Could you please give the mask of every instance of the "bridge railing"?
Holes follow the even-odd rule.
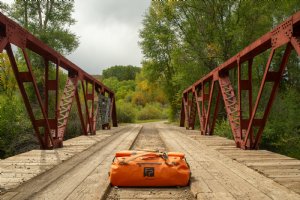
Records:
[[[214,130],[220,103],[222,97],[230,126],[237,147],[245,149],[257,149],[259,145],[263,131],[278,89],[280,81],[286,67],[292,50],[295,50],[298,56],[300,56],[300,12],[298,12],[272,30],[261,37],[231,58],[219,66],[189,87],[183,92],[181,114],[180,126],[186,126],[187,129],[194,129],[196,117],[198,116],[200,124],[200,130],[202,135],[212,135]],[[258,92],[253,105],[253,90],[252,77],[253,59],[265,52],[270,51]],[[261,102],[263,92],[267,84],[271,86],[271,91],[269,95],[261,117],[257,116],[258,107]],[[275,52],[279,52],[284,48],[283,54],[275,54],[281,58],[280,64],[275,71],[271,64],[274,59]],[[229,74],[232,69],[237,70],[237,85],[229,79]],[[248,93],[246,101],[242,101],[245,96],[241,94],[245,92]],[[242,103],[247,102],[247,110],[242,108]],[[247,78],[241,75],[246,72]]]
[[[74,99],[75,99],[82,128],[84,135],[95,134],[96,128],[98,106],[97,99],[100,95],[108,97],[110,101],[109,118],[112,122],[112,126],[117,126],[117,121],[115,99],[114,91],[112,91],[102,83],[48,46],[10,19],[0,13],[0,52],[6,51],[23,99],[37,138],[42,149],[47,149],[61,147],[63,143],[64,136],[68,122],[69,116]],[[42,60],[45,68],[43,89],[45,93],[41,93],[37,83],[37,78],[33,72],[32,65],[29,54],[30,52],[39,56]],[[33,110],[25,85],[31,85],[38,103],[41,115],[37,115]],[[59,84],[61,81],[59,77],[60,68],[68,71],[68,78],[65,85],[63,93],[59,95]],[[54,94],[55,108],[55,113],[54,117],[49,115],[49,109],[50,93]],[[18,54],[20,54],[25,61],[26,70],[20,68],[17,63],[15,48],[19,49]],[[51,77],[49,71],[55,68],[55,78]],[[110,128],[109,122],[102,127],[105,128]],[[82,91],[83,101],[78,93]],[[78,89],[81,86],[82,90]]]

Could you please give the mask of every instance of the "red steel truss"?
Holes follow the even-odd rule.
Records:
[[[117,126],[117,119],[114,92],[83,70],[42,42],[16,23],[0,13],[0,52],[6,51],[8,56],[24,102],[38,140],[42,149],[49,149],[58,147],[62,147],[65,132],[70,112],[74,99],[76,100],[79,117],[84,135],[95,134],[96,130],[96,124],[97,106],[96,101],[99,94],[105,95],[111,99],[112,105],[110,113],[110,117],[112,121],[112,126]],[[32,66],[29,58],[28,51],[34,52],[42,58],[44,62],[45,71],[44,78],[44,94],[41,94],[37,84],[36,78],[33,73]],[[26,91],[25,83],[33,86],[34,91],[38,104],[39,109],[41,110],[42,116],[36,116],[32,106],[28,95]],[[68,78],[63,93],[59,96],[59,70],[62,68],[68,72]],[[20,70],[17,64],[13,45],[20,49],[26,63],[27,70]],[[54,118],[49,116],[49,108],[50,92],[55,94],[55,108],[56,110]],[[55,68],[55,78],[51,79],[49,74],[50,62]],[[83,93],[83,100],[80,99],[78,87],[81,86]],[[108,124],[106,128],[110,127]]]
[[[284,72],[292,50],[295,50],[298,56],[300,56],[300,11],[292,16],[271,31],[267,33],[205,76],[183,91],[180,126],[186,126],[187,129],[194,129],[196,115],[198,115],[200,124],[200,130],[202,135],[212,135],[216,121],[221,97],[223,98],[225,108],[237,148],[238,147],[245,149],[258,149],[262,134],[279,86],[280,81]],[[264,69],[264,73],[256,99],[253,99],[252,74],[253,59],[267,50],[271,51]],[[262,96],[267,83],[272,85],[270,94],[267,98],[267,103],[261,117],[257,117],[257,112]],[[281,56],[281,62],[277,70],[273,70],[272,62],[275,52],[280,52],[280,48],[286,48]],[[235,94],[234,85],[229,78],[229,70],[237,70],[237,94]],[[246,101],[242,101],[243,96],[242,92],[248,93]],[[247,102],[247,110],[242,106],[242,102]],[[247,78],[242,76],[242,72],[247,72]],[[255,100],[254,104],[251,103]]]

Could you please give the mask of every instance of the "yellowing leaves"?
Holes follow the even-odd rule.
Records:
[[[142,81],[137,83],[137,88],[138,88],[143,91],[148,91],[150,89],[148,80],[144,80]]]
[[[216,57],[221,53],[221,49],[219,45],[215,43],[208,43],[206,46],[207,57]]]
[[[8,56],[6,53],[0,53],[0,90],[4,92],[5,92],[6,95],[11,97],[16,90],[17,86],[16,84],[16,80],[14,76]]]

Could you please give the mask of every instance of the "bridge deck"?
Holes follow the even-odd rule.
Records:
[[[300,167],[300,161],[274,153],[262,150],[256,151],[246,151],[235,148],[233,141],[215,136],[200,136],[198,131],[187,131],[181,128],[160,123],[153,123],[150,127],[156,130],[169,151],[181,151],[185,153],[192,170],[192,179],[190,187],[192,194],[199,199],[300,199],[300,177],[299,173]],[[118,128],[92,136],[87,137],[83,136],[66,141],[64,148],[51,151],[45,151],[35,150],[0,161],[0,187],[7,189],[6,193],[1,195],[0,199],[97,199],[104,198],[109,189],[110,189],[107,174],[114,152],[120,150],[131,148],[143,125],[131,125]],[[131,195],[134,191],[128,190],[123,190],[120,199],[125,199],[129,197],[148,199],[161,198],[159,199],[171,198],[168,189],[156,193],[142,188],[139,196]],[[171,199],[177,199],[175,194]]]
[[[102,141],[106,138],[110,136],[115,132],[123,128],[123,127],[102,133],[95,136],[81,136],[68,140],[64,142],[64,148],[61,148],[53,150],[34,150],[17,155],[0,161],[0,192],[4,192],[14,188],[26,181],[29,180],[38,175],[69,159],[75,155],[87,149],[96,143]]]
[[[265,150],[260,150],[246,151],[235,147],[234,141],[222,137],[214,136],[202,136],[198,134],[200,132],[180,130],[185,133],[202,144],[208,146],[208,148],[213,149],[226,156],[248,167],[269,178],[290,189],[295,192],[300,193],[300,161],[296,159],[272,152]]]
[[[197,195],[199,199],[300,199],[299,190],[299,186],[300,182],[299,177],[300,161],[275,153],[263,150],[247,151],[236,148],[234,142],[225,138],[214,136],[201,136],[198,131],[188,131],[184,129],[175,127],[170,128],[162,127],[162,131],[161,135],[168,141],[167,146],[185,152],[193,170],[194,184],[192,181],[191,188],[193,193]]]

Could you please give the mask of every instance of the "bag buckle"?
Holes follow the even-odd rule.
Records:
[[[166,152],[163,152],[161,156],[164,160],[167,160],[168,158],[168,156]]]

